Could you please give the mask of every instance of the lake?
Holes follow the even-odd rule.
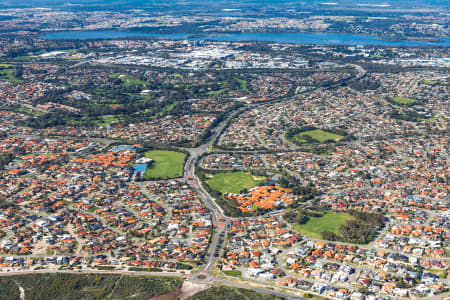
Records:
[[[380,40],[376,37],[364,35],[337,33],[231,33],[199,34],[178,33],[170,34],[145,33],[137,32],[113,31],[61,31],[59,32],[52,32],[45,35],[44,39],[76,39],[80,40],[97,39],[112,39],[138,37],[144,37],[170,39],[206,40],[227,41],[262,41],[286,43],[307,44],[331,44],[354,45],[370,45],[393,46],[450,46],[450,38],[443,38],[440,42],[417,41],[398,41]]]

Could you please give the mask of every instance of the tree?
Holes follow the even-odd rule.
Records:
[[[336,234],[333,232],[328,231],[324,231],[320,233],[322,234],[321,235],[323,239],[331,241],[336,241],[340,239],[340,237]]]

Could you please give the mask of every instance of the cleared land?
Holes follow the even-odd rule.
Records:
[[[266,177],[258,177],[253,175],[249,173],[240,171],[241,172],[230,172],[214,174],[207,182],[210,187],[214,190],[218,191],[222,193],[231,193],[238,194],[244,189],[249,189],[258,185],[266,180]]]
[[[144,176],[146,179],[159,178],[172,178],[181,177],[183,174],[183,168],[186,155],[185,153],[171,151],[157,150],[145,152],[145,156],[154,160],[154,161],[147,169]]]
[[[416,103],[417,101],[413,99],[404,97],[394,97],[392,98],[395,103],[401,105],[410,105]]]
[[[333,233],[339,234],[339,227],[347,223],[347,221],[355,219],[350,215],[345,213],[327,212],[321,217],[310,217],[306,224],[294,224],[293,228],[298,232],[304,235],[313,238],[322,239],[321,232],[326,231],[335,232]]]
[[[317,142],[322,143],[328,140],[339,141],[343,136],[336,134],[324,131],[320,129],[313,129],[315,130],[310,130],[301,132],[295,135],[294,138],[297,141],[301,143],[309,143],[317,141]]]

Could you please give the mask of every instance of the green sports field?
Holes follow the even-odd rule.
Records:
[[[237,172],[230,172],[214,174],[207,182],[210,187],[215,190],[224,193],[230,193],[239,194],[241,190],[245,189],[249,189],[258,185],[266,180],[266,177],[261,177],[255,176],[246,172],[241,171]]]
[[[410,105],[416,103],[417,101],[413,99],[404,97],[394,97],[393,100],[396,104],[403,105]]]
[[[308,136],[317,141],[321,143],[322,143],[328,140],[332,140],[337,141],[343,137],[343,136],[328,132],[325,131],[320,129],[313,129],[315,130],[310,130],[301,132],[295,135],[294,138],[297,141],[301,143],[309,143],[308,139],[305,137]]]
[[[183,174],[184,161],[187,154],[172,151],[156,150],[145,152],[145,156],[154,160],[154,161],[146,170],[144,178],[148,179],[157,178],[172,178],[181,177]]]
[[[351,215],[345,213],[327,212],[321,217],[309,217],[307,224],[294,224],[293,228],[299,233],[312,238],[322,239],[321,232],[326,231],[335,232],[333,233],[339,234],[339,227],[344,224],[348,221],[354,219]]]

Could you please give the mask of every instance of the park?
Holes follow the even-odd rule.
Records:
[[[240,171],[236,172],[228,172],[213,174],[207,181],[208,185],[214,190],[218,191],[222,193],[227,193],[240,194],[242,190],[247,190],[258,185],[266,180],[266,177],[262,176],[255,176],[247,172]]]
[[[145,152],[145,157],[153,159],[152,165],[148,167],[145,171],[145,179],[149,180],[154,179],[164,178],[165,179],[181,177],[183,174],[183,170],[186,154],[180,152],[160,150],[154,150]]]
[[[339,236],[339,230],[340,226],[345,224],[349,221],[354,219],[354,217],[350,215],[345,213],[333,212],[326,212],[320,217],[308,217],[308,221],[304,224],[299,224],[297,223],[293,225],[293,229],[302,234],[309,237],[317,239],[322,239],[321,233],[325,231],[333,232]]]
[[[302,143],[323,143],[331,140],[332,141],[336,142],[340,140],[343,136],[333,133],[329,132],[319,129],[315,129],[311,130],[305,131],[300,132],[294,136],[294,138],[297,142]]]

